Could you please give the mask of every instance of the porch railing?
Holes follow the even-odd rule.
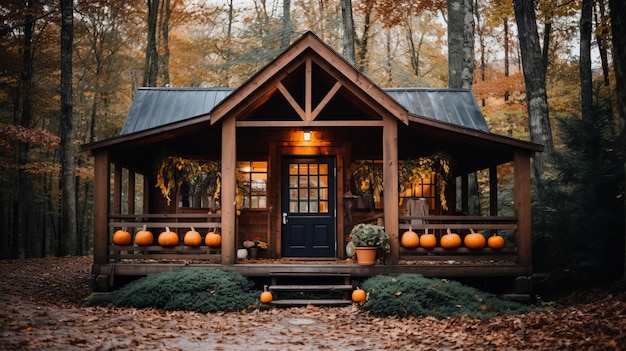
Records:
[[[186,232],[193,228],[201,233],[203,241],[207,231],[219,231],[221,227],[221,214],[190,214],[113,214],[108,217],[109,236],[108,241],[109,261],[118,262],[125,259],[143,259],[147,260],[170,259],[198,259],[215,261],[220,262],[221,252],[220,248],[210,248],[204,245],[193,247],[184,245],[183,238]],[[167,227],[178,234],[180,241],[178,245],[170,247],[163,247],[157,244],[158,235]],[[154,235],[154,245],[146,246],[135,245],[135,236],[144,226]],[[131,245],[113,245],[112,236],[115,231],[124,228],[131,233],[132,239]]]
[[[469,249],[463,246],[456,249],[445,249],[438,246],[433,249],[418,248],[412,249],[405,248],[399,245],[399,255],[401,260],[414,260],[418,259],[439,260],[459,259],[459,256],[467,256],[464,258],[475,260],[508,260],[515,261],[517,257],[517,217],[511,216],[454,216],[450,215],[438,216],[434,215],[424,216],[412,216],[400,215],[399,219],[400,239],[403,232],[410,229],[420,234],[428,232],[436,235],[438,242],[442,235],[446,234],[448,229],[460,235],[462,239],[473,230],[481,233],[487,237],[497,234],[503,236],[505,240],[505,247],[499,250],[493,250],[487,247],[480,249]]]

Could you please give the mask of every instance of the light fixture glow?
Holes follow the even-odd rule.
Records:
[[[306,141],[310,141],[311,139],[311,130],[309,129],[304,129],[303,134],[303,140]]]

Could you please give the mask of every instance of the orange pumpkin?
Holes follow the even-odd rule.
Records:
[[[192,227],[189,231],[186,232],[183,239],[184,244],[188,246],[192,246],[196,247],[201,245],[202,243],[202,239],[201,234]]]
[[[179,244],[179,239],[178,235],[174,232],[171,231],[169,227],[166,227],[165,231],[159,234],[158,238],[158,242],[160,246],[168,247],[175,246]]]
[[[269,303],[273,300],[273,296],[271,292],[267,291],[263,291],[260,296],[260,301],[263,303]]]
[[[115,245],[130,245],[132,241],[132,237],[130,233],[124,228],[122,229],[118,230],[114,233],[112,240]]]
[[[352,298],[353,302],[358,303],[360,303],[366,300],[366,291],[359,288],[356,289],[352,291]]]
[[[144,225],[142,230],[138,231],[135,236],[135,244],[141,246],[148,246],[153,244],[153,235],[149,230],[148,232],[147,227],[148,226]]]
[[[416,248],[419,246],[420,240],[418,235],[413,230],[412,232],[412,228],[409,228],[409,230],[403,233],[401,239],[401,245],[406,248]]]
[[[420,246],[426,249],[431,249],[435,248],[437,244],[437,240],[434,234],[430,234],[428,233],[428,229],[426,229],[424,234],[420,237]]]
[[[480,233],[477,233],[472,230],[474,229],[470,229],[471,233],[466,235],[464,239],[464,244],[467,248],[471,249],[476,250],[484,248],[486,244],[486,240],[484,236]]]
[[[208,232],[206,236],[205,237],[205,244],[210,247],[215,248],[220,247],[221,243],[221,235],[215,232]]]
[[[443,248],[448,249],[453,249],[457,248],[461,246],[461,239],[459,235],[455,233],[451,233],[450,229],[447,229],[447,234],[443,235],[441,238],[440,243]]]
[[[487,242],[487,246],[492,249],[495,250],[499,250],[503,248],[505,244],[505,241],[503,237],[499,235],[494,235],[488,238]]]

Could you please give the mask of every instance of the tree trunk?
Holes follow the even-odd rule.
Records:
[[[592,81],[591,58],[592,19],[593,5],[593,0],[583,0],[582,3],[580,25],[580,60],[579,64],[581,91],[582,117],[585,118],[590,118],[593,101],[593,88]]]
[[[163,86],[170,86],[169,63],[170,58],[169,41],[169,25],[171,14],[171,9],[170,0],[163,0],[165,1],[161,9],[162,13],[161,18],[161,25],[160,25],[162,37],[162,42],[163,56],[161,59],[161,65],[159,68],[159,72],[161,72],[163,80],[162,82]]]
[[[61,151],[61,176],[62,198],[62,231],[64,239],[64,255],[78,255],[78,243],[76,209],[76,187],[74,141],[74,136],[72,82],[73,19],[74,8],[73,0],[61,0],[62,19],[61,32],[61,120],[60,125]]]
[[[448,35],[448,67],[449,81],[448,86],[451,88],[461,88],[463,85],[463,80],[462,76],[463,72],[463,61],[464,57],[463,53],[464,31],[464,4],[463,0],[447,0],[448,22],[448,27],[447,31]]]
[[[158,73],[158,53],[156,47],[157,20],[158,14],[159,0],[147,0],[148,8],[148,28],[147,37],[146,54],[144,68],[143,86],[148,86],[155,87]]]
[[[352,11],[352,7],[351,0],[341,0],[341,5],[343,24],[343,55],[346,60],[350,63],[354,65],[356,61],[355,58],[355,35],[353,19]]]
[[[292,26],[290,13],[291,11],[291,0],[283,0],[283,19],[281,39],[281,50],[286,49],[289,45],[291,40]]]
[[[369,35],[371,24],[371,20],[372,2],[368,2],[364,20],[363,28],[363,32],[361,38],[355,38],[357,48],[358,56],[358,61],[356,62],[357,68],[360,72],[365,72],[366,61],[368,52],[368,43]]]
[[[533,165],[539,196],[541,196],[544,182],[551,175],[547,172],[551,169],[552,161],[553,142],[548,110],[545,71],[543,65],[535,13],[534,0],[514,0],[514,9],[518,30],[523,71],[525,83],[526,97],[528,108],[528,118],[530,137],[531,141],[544,146],[544,152],[535,155]]]
[[[609,36],[608,29],[609,26],[606,14],[606,4],[604,0],[598,0],[598,10],[595,11],[596,28],[602,28],[602,31],[596,32],[596,40],[598,44],[598,48],[600,55],[605,86],[610,86],[609,70],[607,40]],[[600,17],[598,20],[598,11],[600,13]]]
[[[510,52],[509,35],[509,22],[506,16],[503,21],[503,27],[504,45],[503,43],[504,51],[504,69],[505,77],[510,77],[510,61],[509,56]],[[508,101],[511,93],[507,90],[504,94],[504,101]]]
[[[463,45],[462,49],[463,53],[462,82],[462,88],[470,90],[472,89],[473,82],[474,60],[474,36],[475,34],[474,21],[473,0],[464,0],[463,3],[464,7],[463,22]]]
[[[622,141],[623,151],[622,155],[626,154],[626,144],[623,140],[625,137],[626,113],[626,61],[622,58],[626,57],[626,3],[622,0],[609,0],[612,28],[613,54],[613,62],[615,73],[617,102],[620,121],[620,126]],[[626,257],[624,261],[623,279],[626,280]],[[624,168],[626,172],[626,162]],[[626,201],[626,197],[623,199]],[[624,217],[626,221],[626,216]]]

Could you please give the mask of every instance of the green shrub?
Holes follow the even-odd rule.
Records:
[[[465,316],[474,317],[487,317],[500,314],[528,312],[529,308],[522,304],[500,299],[495,296],[457,282],[449,280],[426,278],[418,274],[403,274],[396,276],[387,276],[381,275],[369,278],[363,282],[362,287],[370,296],[362,307],[377,316],[432,316],[440,318]]]
[[[121,307],[149,308],[150,307],[168,310],[190,310],[204,313],[222,311],[238,311],[244,309],[250,304],[254,303],[261,292],[252,290],[254,284],[237,272],[228,270],[209,268],[184,268],[161,273],[152,274],[134,281],[123,287],[108,294],[96,295],[90,299],[89,304],[103,306],[110,304]]]

